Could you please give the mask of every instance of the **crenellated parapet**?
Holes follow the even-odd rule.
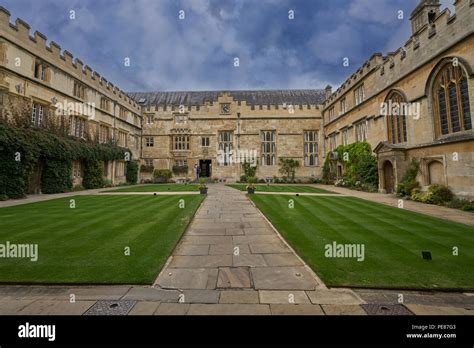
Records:
[[[333,103],[359,83],[363,81],[368,74],[373,73],[377,74],[377,87],[381,88],[389,86],[407,74],[408,74],[440,54],[451,45],[474,33],[474,0],[457,0],[455,3],[455,14],[453,14],[447,9],[443,10],[431,23],[427,24],[410,37],[403,47],[401,47],[394,52],[389,52],[384,56],[379,53],[375,54],[368,60],[353,74],[325,101],[324,106],[326,108]],[[365,93],[371,94],[370,90]]]
[[[84,64],[79,58],[73,56],[73,54],[66,50],[62,51],[61,46],[53,41],[49,42],[46,36],[39,31],[35,31],[32,37],[30,34],[31,26],[20,18],[15,19],[15,24],[11,23],[11,15],[8,10],[0,6],[0,36],[14,43],[20,44],[22,48],[26,49],[40,59],[53,66],[62,70],[67,74],[73,77],[93,89],[97,90],[112,99],[116,100],[125,107],[136,113],[141,113],[141,106],[132,98],[131,98],[123,91],[109,82],[89,66]]]

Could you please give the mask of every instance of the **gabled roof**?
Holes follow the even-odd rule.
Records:
[[[237,91],[187,91],[165,92],[130,92],[128,95],[144,106],[158,105],[160,106],[167,105],[202,106],[207,102],[217,102],[219,96],[226,92],[236,101],[245,101],[249,105],[283,105],[284,103],[294,105],[305,105],[309,104],[314,105],[319,105],[323,103],[325,99],[325,90],[260,90],[256,91],[248,90],[239,90]]]

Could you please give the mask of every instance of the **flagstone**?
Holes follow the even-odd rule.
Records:
[[[218,271],[217,268],[201,268],[197,269],[183,268],[168,268],[166,271],[161,273],[157,279],[156,284],[159,284],[161,288],[168,289],[207,289],[210,281],[217,276]]]

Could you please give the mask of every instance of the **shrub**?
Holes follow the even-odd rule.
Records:
[[[153,173],[154,169],[154,166],[150,166],[142,165],[140,167],[140,171],[144,173]]]
[[[154,178],[156,183],[164,183],[168,182],[171,178],[172,177],[172,173],[170,170],[166,169],[155,169],[153,173]]]
[[[85,162],[83,182],[83,186],[87,189],[95,189],[102,188],[104,184],[103,177],[103,163],[100,161],[89,161]]]
[[[413,190],[420,187],[419,183],[416,180],[419,170],[419,163],[416,159],[412,159],[409,167],[403,176],[400,182],[397,187],[396,194],[399,197],[411,196]]]
[[[452,200],[454,196],[450,189],[447,187],[443,185],[434,184],[429,187],[429,191],[432,195],[432,200],[433,204],[441,205]]]
[[[128,184],[136,184],[138,180],[138,162],[136,161],[129,161],[127,162],[126,173],[126,180]]]
[[[262,183],[265,184],[266,182],[266,180],[262,178],[261,179],[255,178],[255,181],[256,179],[258,183]]]
[[[187,165],[181,166],[174,165],[172,168],[172,170],[173,174],[178,175],[184,175],[188,173],[188,167]]]
[[[8,200],[8,196],[4,194],[0,194],[0,201],[4,201]]]
[[[280,173],[285,174],[284,180],[291,180],[291,182],[295,182],[295,178],[296,168],[300,167],[299,166],[299,161],[293,159],[285,158],[280,158],[279,163],[280,169]]]
[[[240,179],[239,181],[243,183],[247,182],[247,175],[242,175],[241,174]]]
[[[113,187],[113,185],[112,180],[108,179],[105,179],[103,182],[103,187],[108,188]]]
[[[42,179],[41,185],[42,193],[49,194],[59,193],[71,191],[73,185],[72,174],[72,161],[63,159],[47,159],[45,163],[43,170],[41,179]]]
[[[464,211],[470,211],[470,212],[474,211],[474,202],[464,199],[455,198],[448,202],[447,201],[446,206],[450,208],[459,209],[463,210]]]
[[[81,191],[85,190],[84,186],[83,186],[79,184],[77,185],[75,185],[72,190],[73,191]]]
[[[256,172],[257,170],[257,166],[255,165],[252,166],[252,164],[246,161],[242,164],[242,167],[244,171],[246,177],[255,177]]]

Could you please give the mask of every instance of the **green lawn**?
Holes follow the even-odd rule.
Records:
[[[151,284],[168,258],[203,199],[202,195],[190,196],[146,196],[103,195],[99,196],[78,196],[10,207],[0,208],[0,243],[37,244],[39,257],[36,262],[23,258],[8,258],[0,259],[0,282],[53,283],[122,283]],[[180,199],[184,199],[185,209],[178,208]],[[70,209],[70,198],[75,200],[76,208]],[[125,256],[125,247],[130,247],[130,256]]]
[[[101,192],[103,193],[126,192],[167,192],[165,191],[174,192],[184,192],[199,191],[199,184],[147,184],[145,185],[134,185],[136,186],[107,191]]]
[[[274,195],[252,195],[251,198],[297,252],[329,286],[345,286],[387,288],[474,289],[474,228],[466,225],[450,222],[436,218],[351,197],[309,196],[291,197],[295,204],[294,209],[289,208],[288,196]],[[341,244],[365,244],[365,260],[360,262],[352,258],[329,258],[325,256],[325,246],[334,242]],[[422,260],[421,251],[432,251],[433,261]],[[459,249],[459,256],[453,256],[453,246]]]
[[[259,185],[256,185],[256,191],[265,192],[283,192],[306,193],[323,193],[327,194],[329,193],[333,194],[335,192],[332,192],[322,189],[310,186],[302,185],[284,185],[274,184],[270,185],[263,184]],[[227,186],[237,189],[241,191],[246,191],[248,184],[228,184]]]

